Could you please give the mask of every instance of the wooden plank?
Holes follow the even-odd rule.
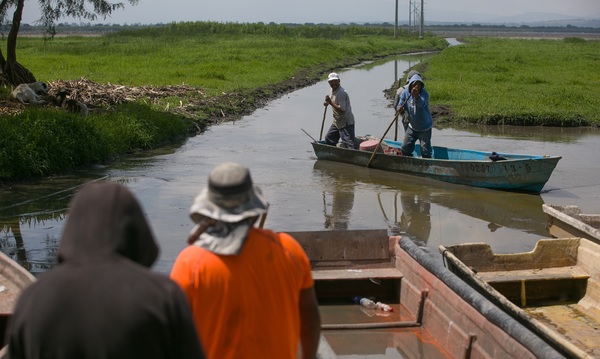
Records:
[[[576,279],[586,279],[590,277],[588,273],[577,267],[554,267],[552,268],[533,269],[521,270],[485,272],[479,272],[477,273],[484,281],[489,283],[510,282],[540,280],[553,280]]]
[[[390,260],[390,241],[386,229],[381,230],[330,231],[300,232],[287,232],[301,244],[311,262],[324,261],[338,261],[369,260]]]
[[[569,342],[576,343],[588,356],[585,358],[598,358],[600,355],[600,348],[598,338],[598,331],[600,327],[600,322],[593,318],[587,315],[587,310],[576,304],[567,306],[563,305],[553,306],[546,306],[542,308],[537,308],[525,309],[530,315],[554,330],[561,333]]]
[[[314,280],[349,280],[368,279],[372,278],[379,279],[399,279],[403,277],[402,273],[398,269],[390,267],[391,268],[376,268],[354,269],[341,269],[319,270],[313,270],[312,272]]]

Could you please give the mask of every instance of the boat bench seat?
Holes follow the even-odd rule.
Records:
[[[577,267],[566,266],[540,269],[516,270],[501,272],[479,272],[478,274],[481,278],[505,297],[512,302],[522,307],[534,305],[546,305],[550,303],[559,304],[576,303],[585,296],[589,274]]]
[[[393,267],[386,268],[374,268],[352,269],[316,269],[312,271],[313,278],[315,281],[334,280],[338,280],[342,278],[346,280],[379,279],[401,279],[403,275],[399,270]]]
[[[299,242],[310,260],[316,293],[320,303],[336,302],[347,303],[348,299],[356,296],[373,297],[393,303],[398,303],[400,282],[403,275],[395,266],[395,260],[394,249],[397,239],[389,236],[386,229],[378,230],[331,231],[323,232],[287,232]]]
[[[557,267],[537,269],[518,270],[495,272],[480,272],[476,273],[486,282],[491,283],[513,282],[532,281],[557,280],[567,280],[571,279],[576,280],[587,279],[591,276],[580,268],[568,266],[570,267]]]

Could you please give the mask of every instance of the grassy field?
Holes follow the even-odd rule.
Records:
[[[470,38],[466,44],[447,48],[429,62],[425,71],[426,85],[431,95],[433,105],[442,105],[451,110],[451,115],[439,118],[437,123],[464,121],[483,124],[543,125],[550,126],[587,126],[600,124],[600,41],[587,41],[575,38],[559,40],[508,39],[494,38]]]
[[[132,103],[112,106],[109,111],[93,112],[85,118],[50,107],[28,107],[17,116],[0,116],[0,184],[59,173],[87,164],[100,163],[133,151],[148,149],[185,138],[193,121],[201,129],[216,115],[239,115],[281,92],[316,82],[329,72],[338,68],[381,57],[409,52],[444,48],[447,44],[443,39],[431,36],[420,39],[411,34],[401,33],[394,39],[391,29],[325,26],[300,26],[290,27],[268,24],[179,23],[165,27],[126,31],[95,37],[57,37],[49,41],[33,37],[18,38],[18,61],[33,72],[38,80],[48,82],[87,79],[99,84],[120,84],[126,86],[165,86],[185,84],[202,89],[186,95],[162,99],[159,103],[142,99]],[[197,102],[195,97],[203,97],[192,113],[184,116],[164,109]],[[0,90],[0,100],[8,101],[9,89]]]
[[[98,84],[120,84],[126,86],[171,86],[185,84],[199,90],[153,101],[142,98],[133,103],[113,105],[108,111],[96,112],[85,118],[50,107],[28,107],[17,116],[0,116],[0,184],[59,173],[87,164],[100,163],[125,154],[183,140],[193,122],[201,129],[220,115],[241,115],[283,92],[313,83],[333,70],[367,60],[409,52],[435,49],[444,51],[419,66],[424,76],[438,124],[465,122],[492,124],[571,126],[598,126],[600,102],[600,42],[571,38],[551,40],[468,38],[463,45],[446,48],[445,40],[430,35],[422,39],[402,32],[394,39],[390,29],[332,26],[287,26],[270,24],[180,23],[157,28],[150,27],[93,37],[57,37],[50,41],[29,37],[19,38],[18,60],[35,74],[38,80],[49,82],[86,78]],[[8,88],[0,88],[0,100],[4,105],[11,102]],[[182,104],[192,105],[193,111],[182,114],[171,110]]]
[[[33,72],[41,80],[46,81],[74,79],[85,77],[93,81],[137,86],[144,85],[158,86],[184,84],[201,87],[210,95],[246,90],[277,83],[290,79],[303,70],[328,70],[376,57],[428,49],[442,49],[445,45],[445,40],[432,36],[422,39],[406,34],[394,39],[390,30],[369,28],[301,26],[290,28],[282,25],[244,24],[226,24],[201,22],[172,24],[166,27],[129,30],[97,37],[77,37],[57,38],[44,42],[38,38],[19,38],[18,60]]]

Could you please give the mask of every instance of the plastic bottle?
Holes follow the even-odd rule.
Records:
[[[393,310],[393,308],[387,304],[380,302],[376,302],[378,303],[375,303],[376,308],[388,312],[392,312]]]
[[[371,309],[375,309],[376,307],[376,303],[372,300],[368,298],[362,297],[358,297],[358,296],[354,298],[354,302],[359,304],[366,308]]]

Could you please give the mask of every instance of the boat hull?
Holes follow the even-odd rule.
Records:
[[[327,145],[322,141],[315,141],[311,143],[318,159],[339,162],[388,171],[428,177],[433,179],[452,183],[485,188],[539,193],[547,182],[561,157],[555,156],[535,156],[502,154],[507,160],[493,162],[488,158],[491,153],[469,150],[460,150],[443,147],[434,146],[434,157],[430,159],[415,156],[411,157],[393,155],[377,152],[350,149]],[[386,140],[386,146],[395,148],[399,147],[399,142]]]
[[[12,314],[17,301],[20,294],[24,289],[35,281],[35,277],[28,271],[2,252],[0,252],[0,336],[0,340],[4,340],[6,327],[8,321]]]
[[[600,255],[600,245],[583,238],[541,239],[532,251],[512,254],[494,254],[487,243],[468,243],[439,248],[450,270],[505,311],[534,332],[567,357],[572,358],[591,358],[600,356],[600,344],[597,340],[597,332],[600,327],[600,269],[597,265]]]
[[[563,358],[558,352],[536,335],[455,276],[441,264],[441,258],[434,258],[409,239],[396,236],[387,236],[387,230],[290,232],[300,243],[310,259],[323,325],[322,334],[330,346],[330,352],[339,355],[360,355],[393,353],[396,349],[404,358],[494,358],[508,357],[523,358]],[[364,308],[352,302],[351,298],[358,295],[368,297],[372,296],[393,307],[393,314]],[[378,352],[365,350],[376,345],[376,341],[381,343]]]
[[[563,237],[580,237],[588,239],[596,243],[600,243],[600,215],[596,214],[584,214],[578,206],[571,205],[567,206],[562,206],[542,204],[543,212],[548,215],[547,229],[551,235],[558,238]]]

